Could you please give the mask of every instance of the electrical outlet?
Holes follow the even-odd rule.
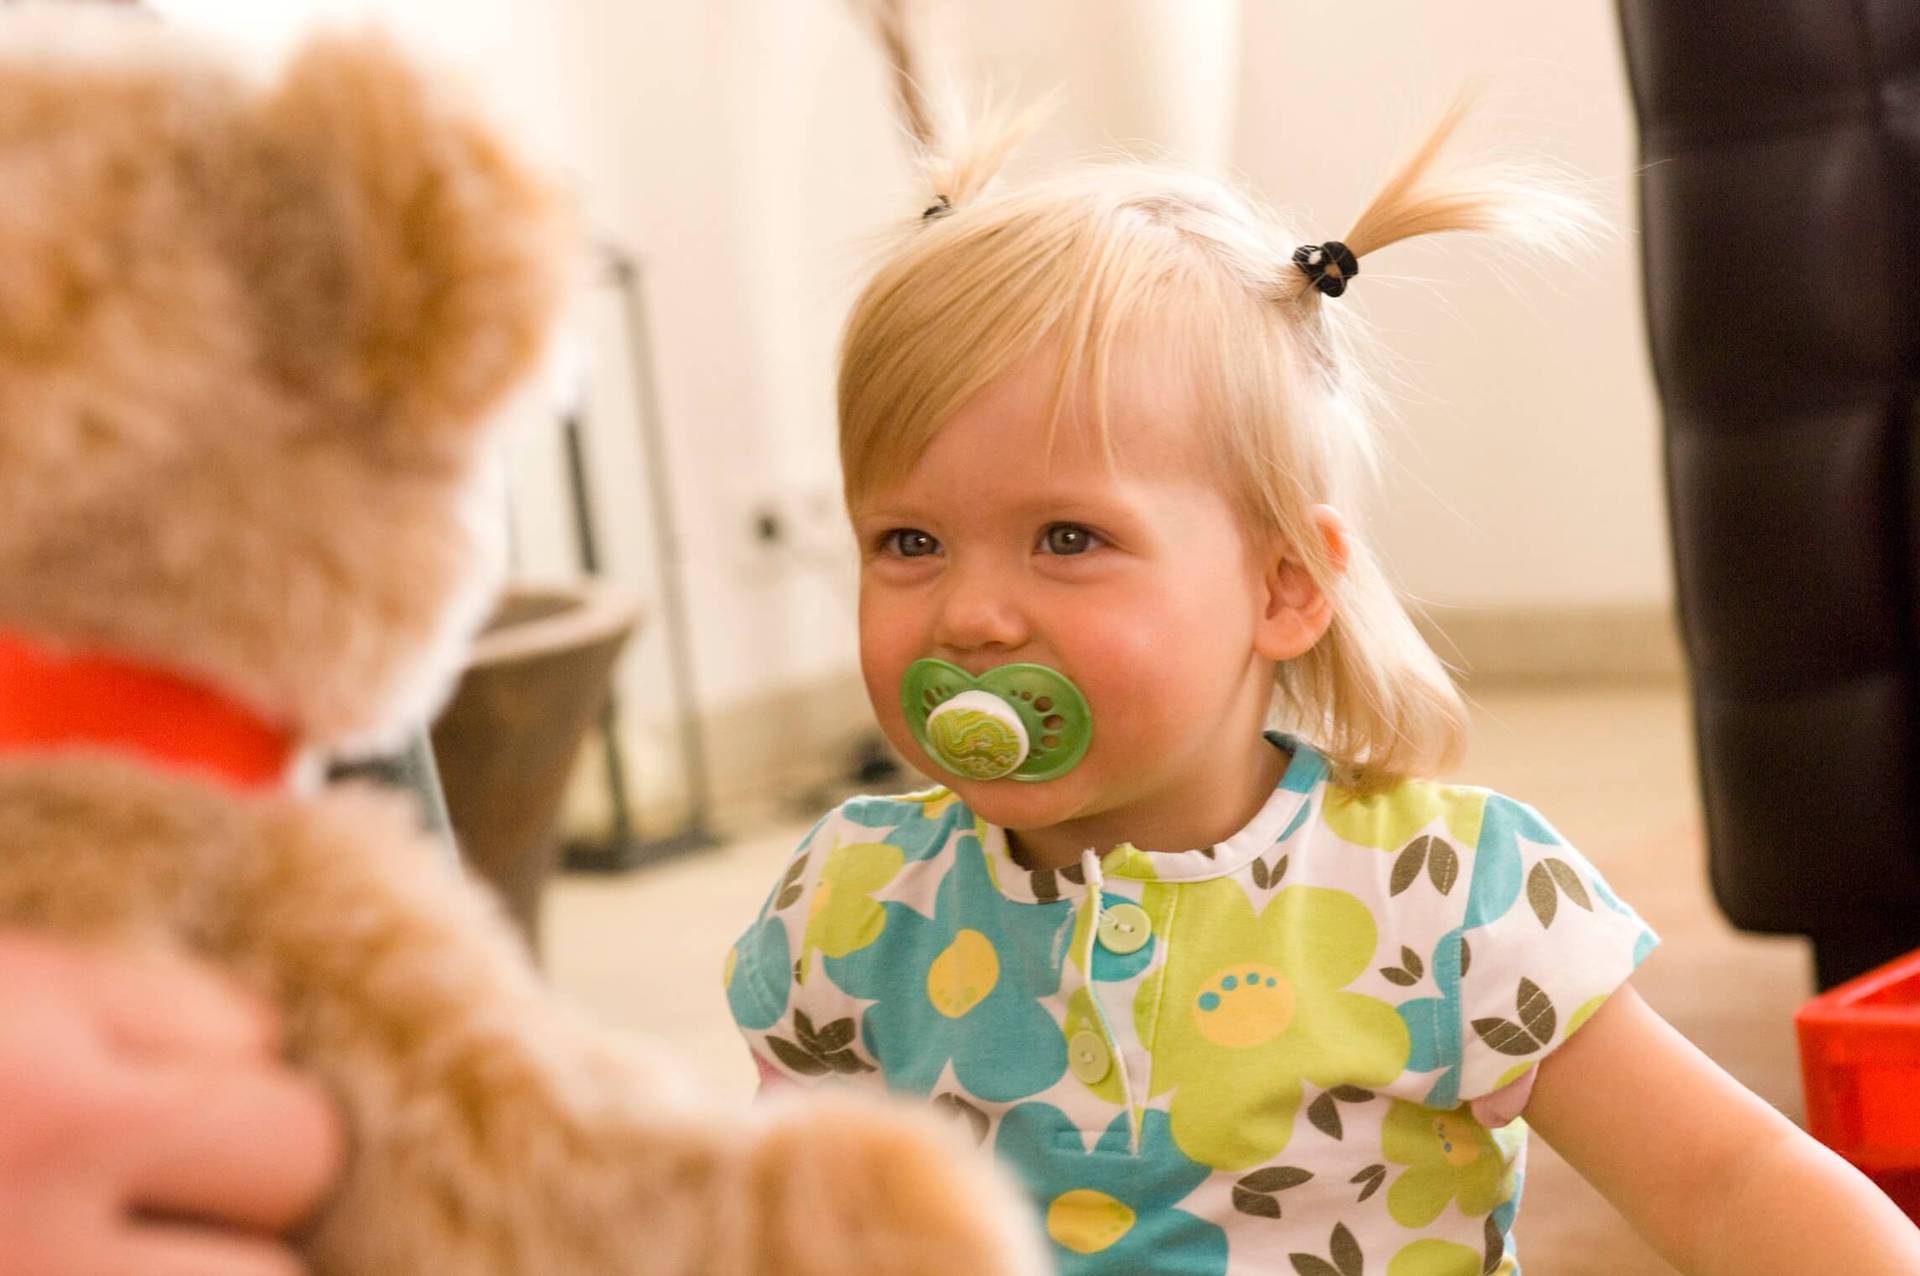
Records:
[[[736,488],[734,509],[740,510],[735,554],[737,574],[747,578],[764,579],[770,565],[825,570],[852,563],[852,543],[843,512],[837,482],[823,481]]]

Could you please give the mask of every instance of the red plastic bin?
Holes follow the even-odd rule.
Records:
[[[1911,1217],[1920,1223],[1920,950],[1836,987],[1802,1005],[1795,1017],[1807,1105],[1807,1127],[1814,1136],[1866,1173]]]

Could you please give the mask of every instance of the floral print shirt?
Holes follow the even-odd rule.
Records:
[[[814,827],[726,963],[726,995],[764,1073],[794,1080],[863,1079],[926,1097],[965,1121],[1026,1184],[1063,1273],[1469,1276],[1520,1271],[1511,1232],[1524,1175],[1525,1122],[1484,1126],[1474,1104],[1518,1081],[1583,1024],[1656,944],[1655,936],[1533,809],[1487,790],[1414,781],[1365,797],[1331,783],[1325,758],[1303,741],[1272,735],[1293,756],[1275,793],[1245,830],[1217,846],[1172,854],[1121,846],[1066,870],[1028,872],[1010,856],[1005,830],[982,822],[947,789],[846,802]]]

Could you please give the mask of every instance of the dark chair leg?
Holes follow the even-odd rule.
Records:
[[[1813,937],[1816,980],[1819,990],[1823,992],[1858,975],[1873,969],[1920,947],[1920,918],[1916,918],[1910,925],[1895,929],[1867,925],[1843,934],[1830,934]]]

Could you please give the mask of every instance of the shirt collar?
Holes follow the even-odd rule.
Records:
[[[1277,747],[1291,750],[1290,762],[1275,789],[1249,823],[1226,840],[1207,847],[1175,852],[1142,850],[1125,843],[1104,852],[1099,859],[1104,878],[1167,882],[1192,882],[1227,876],[1240,871],[1294,832],[1312,792],[1327,776],[1328,766],[1323,754],[1299,738],[1270,730],[1265,737]],[[1084,874],[1078,865],[1046,870],[1026,870],[1013,859],[1005,828],[976,819],[974,825],[992,878],[1004,896],[1017,902],[1048,903],[1074,894],[1074,887],[1085,887]]]

